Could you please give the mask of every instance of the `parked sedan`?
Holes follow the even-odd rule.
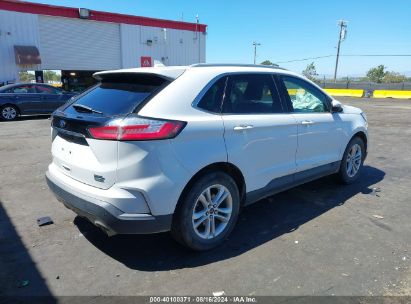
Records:
[[[15,120],[20,115],[27,115],[50,114],[76,94],[67,92],[47,84],[31,83],[19,83],[0,87],[0,120]]]

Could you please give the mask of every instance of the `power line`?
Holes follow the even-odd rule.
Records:
[[[301,61],[311,60],[316,59],[320,59],[325,58],[332,57],[335,55],[324,55],[326,56],[311,57],[309,58],[297,59],[286,61],[276,62],[277,64],[284,63],[294,62]]]
[[[411,55],[411,54],[348,54],[346,55],[341,55],[339,56],[352,57],[410,57]]]
[[[353,54],[341,55],[341,54],[338,56],[343,57],[411,57],[411,54]],[[312,57],[308,58],[296,59],[286,61],[276,62],[277,64],[284,63],[294,62],[310,60],[316,59],[320,59],[327,58],[335,56],[336,55],[326,55],[324,56]]]

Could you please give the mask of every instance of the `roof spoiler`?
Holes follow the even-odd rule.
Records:
[[[114,70],[98,72],[94,73],[93,76],[96,80],[100,81],[107,78],[116,77],[129,77],[146,75],[149,76],[156,76],[170,81],[174,80],[184,73],[187,67],[154,67],[144,68],[126,69]]]

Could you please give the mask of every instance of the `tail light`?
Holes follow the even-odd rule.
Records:
[[[91,136],[96,139],[128,141],[151,140],[157,140],[175,138],[182,130],[187,123],[179,121],[161,120],[138,117],[129,117],[124,119],[111,122],[109,125],[101,127],[93,127],[88,129]]]

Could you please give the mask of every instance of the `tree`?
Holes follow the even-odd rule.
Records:
[[[382,83],[383,79],[386,74],[385,69],[387,68],[383,65],[379,65],[379,66],[372,68],[368,71],[366,75],[369,80],[373,82],[380,83]]]
[[[52,82],[60,82],[61,80],[61,75],[56,72],[52,70],[47,70],[43,72],[43,75],[45,82],[51,81]]]
[[[262,62],[261,61],[261,65],[265,65],[270,66],[278,67],[278,64],[276,64],[270,61],[270,60],[266,60]]]
[[[390,71],[386,71],[386,66],[382,65],[378,66],[370,69],[367,73],[367,77],[369,81],[380,83],[384,82],[385,83],[399,83],[404,82],[408,79],[407,78],[406,76],[396,72]]]
[[[310,62],[312,63],[308,64],[306,68],[302,72],[303,75],[312,81],[314,81],[317,79],[314,77],[318,75],[316,69],[314,62]]]
[[[390,71],[392,72],[386,72],[383,78],[383,82],[386,83],[401,83],[406,81],[407,80],[406,76],[396,72]]]
[[[27,72],[28,71],[22,71],[20,72],[19,73],[19,78],[21,82],[30,82],[35,80],[35,75]]]

